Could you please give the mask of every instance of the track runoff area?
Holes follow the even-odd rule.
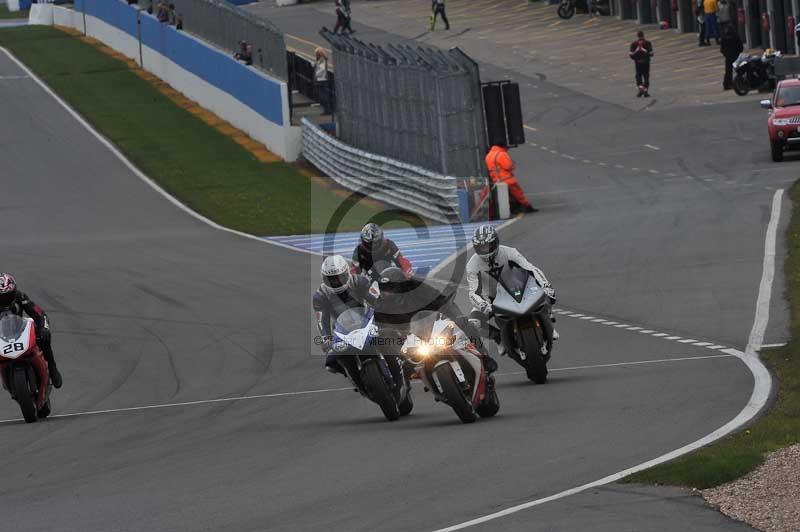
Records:
[[[474,229],[483,224],[490,224],[498,227],[508,222],[498,221],[412,228],[388,229],[384,230],[385,236],[396,243],[405,257],[411,262],[415,272],[422,275],[426,274],[441,264],[453,254],[469,246]],[[321,255],[341,255],[350,260],[361,235],[357,232],[323,234],[264,237],[265,241]]]

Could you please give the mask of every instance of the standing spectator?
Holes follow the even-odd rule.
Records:
[[[718,0],[718,19],[721,32],[724,37],[724,32],[726,27],[733,24],[735,17],[735,0]]]
[[[168,8],[165,2],[160,1],[158,5],[157,12],[157,18],[159,22],[163,23],[167,23],[169,19],[169,15]]]
[[[485,163],[489,172],[489,176],[493,183],[503,182],[507,185],[510,196],[511,210],[512,214],[523,212],[538,212],[530,203],[514,175],[515,166],[509,154],[506,146],[498,144],[492,146],[485,158]]]
[[[717,14],[718,3],[717,0],[704,0],[703,4],[704,8],[705,27],[706,39],[707,44],[711,44],[709,39],[713,37],[718,45],[720,44],[720,38]]]
[[[636,40],[631,43],[629,56],[635,62],[635,80],[639,91],[636,97],[649,97],[650,71],[650,62],[653,55],[653,50],[652,43],[644,38],[644,31],[638,31]]]
[[[168,14],[169,18],[168,23],[170,25],[176,25],[176,18],[175,7],[174,3],[169,3],[168,6]]]
[[[154,11],[153,1],[151,0],[149,0],[148,5],[146,10],[148,14],[152,15]]]
[[[725,71],[723,83],[723,90],[729,90],[733,88],[733,63],[742,52],[744,47],[741,39],[736,28],[731,24],[723,26],[720,50],[725,59]]]
[[[240,51],[234,54],[234,58],[241,61],[244,61],[246,65],[252,65],[252,52],[253,48],[251,44],[244,40],[240,40],[239,43]]]
[[[699,33],[699,42],[698,46],[700,47],[710,45],[706,41],[705,26],[705,17],[704,13],[703,0],[696,0],[695,5],[695,12],[698,25]]]
[[[315,50],[315,63],[314,67],[315,75],[315,82],[320,103],[323,108],[323,114],[329,115],[332,114],[330,83],[328,75],[328,69],[327,56],[325,52],[322,48],[318,47]]]
[[[176,30],[182,30],[183,28],[183,14],[179,13],[176,18]]]
[[[446,30],[449,30],[450,28],[449,22],[446,16],[445,9],[445,0],[432,0],[431,30],[432,31],[435,29],[435,25],[438,14],[439,14],[446,25]]]
[[[336,0],[336,9],[337,21],[333,31],[334,34],[338,33],[340,29],[343,35],[345,30],[348,30],[349,34],[354,32],[350,26],[351,23],[349,10],[347,8],[343,3],[342,0]]]

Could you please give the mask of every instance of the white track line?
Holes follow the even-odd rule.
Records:
[[[748,402],[739,414],[725,425],[696,441],[648,461],[602,478],[543,498],[537,499],[445,528],[438,529],[433,532],[451,532],[475,526],[553,501],[565,498],[581,492],[617,481],[625,477],[687,454],[713,442],[735,431],[753,419],[768,402],[772,383],[770,374],[756,354],[757,349],[761,346],[769,315],[769,306],[774,275],[777,228],[779,220],[783,190],[777,190],[773,197],[771,215],[765,238],[764,256],[762,276],[758,295],[754,322],[745,352],[734,349],[725,349],[720,352],[739,358],[750,370],[754,379],[753,390]],[[723,346],[713,345],[706,349],[719,349]]]
[[[663,363],[700,360],[734,357],[736,355],[727,354],[710,355],[683,357],[636,361],[613,363],[592,365],[576,366],[560,368],[554,368],[547,370],[551,373],[558,372],[579,370],[601,368],[617,367]],[[511,372],[497,373],[496,376],[507,376],[525,374],[525,371]]]
[[[55,418],[62,418],[148,410],[209,404],[260,399],[297,396],[353,390],[353,386],[348,387],[311,390],[231,397],[171,403],[118,408],[57,414],[48,417]],[[673,362],[731,357],[729,354],[648,360],[603,364],[589,365],[550,369],[549,372],[573,371],[578,370],[600,368]],[[0,424],[24,421],[22,417],[11,419],[0,420]],[[499,373],[496,376],[507,376],[524,374],[524,371],[515,372]]]
[[[96,130],[76,111],[51,89],[25,65],[6,49],[0,46],[0,50],[4,53],[21,69],[25,72],[48,94],[56,101],[77,121],[124,164],[134,175],[171,203],[192,217],[215,229],[253,240],[303,253],[314,255],[321,255],[314,252],[297,248],[274,241],[268,241],[253,235],[225,227],[194,211],[168,193],[140,170],[117,149],[113,143]]]
[[[350,387],[286,392],[245,396],[212,399],[140,406],[69,413],[50,415],[49,418],[63,418],[125,412],[159,409],[166,408],[229,402],[282,397],[288,397],[332,392],[347,391],[352,391],[354,387]],[[16,419],[12,419],[0,420],[0,424],[23,421],[23,417]]]

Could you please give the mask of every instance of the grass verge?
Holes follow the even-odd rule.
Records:
[[[22,10],[13,12],[9,11],[5,3],[0,3],[0,20],[7,19],[27,19],[29,14],[29,10]]]
[[[766,453],[800,442],[800,208],[800,184],[796,184],[788,191],[793,207],[786,238],[788,253],[785,268],[787,294],[791,311],[791,341],[784,347],[761,351],[761,358],[772,373],[777,391],[777,401],[768,411],[747,428],[686,456],[628,477],[623,481],[631,483],[650,483],[683,486],[704,489],[717,486],[734,480],[750,472],[763,462]]]
[[[283,162],[263,162],[235,141],[177,104],[137,73],[135,68],[72,35],[52,27],[34,26],[0,30],[0,45],[11,51],[98,130],[120,148],[131,161],[166,190],[192,209],[225,226],[257,235],[296,234],[325,231],[329,219],[340,206],[352,207],[346,219],[335,228],[339,231],[358,230],[363,224],[386,210],[380,204],[351,197],[331,189],[291,164]]]

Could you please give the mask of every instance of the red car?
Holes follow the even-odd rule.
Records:
[[[779,162],[783,160],[783,153],[785,149],[796,146],[800,146],[800,79],[787,79],[779,82],[774,92],[772,99],[760,101],[762,107],[770,110],[768,121],[768,128],[771,146],[772,161]]]

